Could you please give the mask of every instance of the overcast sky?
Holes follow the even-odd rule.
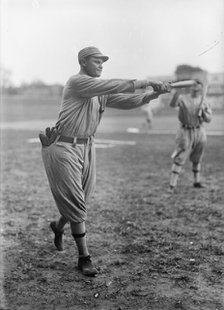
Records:
[[[71,75],[77,73],[79,69],[77,58],[78,51],[82,48],[89,45],[97,46],[102,52],[110,57],[109,61],[104,64],[103,78],[143,78],[147,76],[166,75],[172,75],[177,65],[186,64],[200,67],[210,72],[224,72],[224,0],[218,0],[1,0],[1,65],[12,71],[12,79],[15,84],[23,82],[30,82],[36,79],[40,79],[47,83],[60,83],[64,84]]]

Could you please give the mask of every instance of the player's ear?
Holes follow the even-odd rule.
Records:
[[[87,63],[87,62],[86,58],[82,58],[80,61],[80,65],[83,67],[86,67]]]

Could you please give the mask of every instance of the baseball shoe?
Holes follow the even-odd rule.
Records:
[[[78,268],[82,273],[83,275],[93,277],[98,273],[97,269],[93,266],[90,255],[89,255],[85,257],[80,257],[78,260]]]
[[[63,238],[64,230],[61,231],[57,229],[56,225],[56,221],[50,223],[50,227],[54,233],[55,237],[54,235],[54,243],[58,251],[62,251],[64,250],[63,245]]]
[[[198,188],[205,188],[206,186],[199,182],[195,182],[193,185],[193,187]]]
[[[170,185],[168,189],[168,193],[171,194],[173,194],[175,190],[175,187],[171,185]]]

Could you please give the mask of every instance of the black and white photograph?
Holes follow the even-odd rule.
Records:
[[[1,85],[0,122],[0,310],[224,310],[224,56],[224,0],[5,0],[0,0],[0,63]]]

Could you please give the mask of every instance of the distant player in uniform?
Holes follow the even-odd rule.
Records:
[[[121,109],[131,109],[139,107],[158,97],[159,95],[170,91],[169,83],[165,83],[146,80],[110,79],[99,79],[103,69],[103,63],[107,61],[110,57],[104,55],[95,47],[88,47],[81,50],[78,55],[78,59],[80,66],[80,72],[70,77],[65,86],[63,91],[61,108],[56,126],[51,129],[47,128],[45,133],[40,133],[39,137],[42,143],[42,156],[49,183],[52,193],[60,214],[60,218],[56,221],[51,222],[50,226],[54,234],[54,243],[58,251],[63,251],[63,236],[65,223],[69,222],[72,234],[76,243],[79,255],[78,262],[78,267],[84,275],[93,276],[98,272],[94,266],[90,257],[87,245],[85,220],[86,222],[87,212],[86,204],[89,197],[94,191],[96,176],[94,136],[106,106]],[[145,88],[150,85],[154,90],[139,94],[134,93],[136,89]]]
[[[141,108],[142,112],[144,113],[145,119],[144,123],[143,124],[143,128],[145,132],[149,133],[150,131],[153,127],[153,123],[154,117],[158,112],[160,110],[164,107],[163,106],[159,100],[159,98],[154,100],[152,101],[154,102],[150,102],[150,104],[143,105]]]
[[[145,120],[143,124],[143,127],[147,133],[148,132],[152,129],[153,118],[155,116],[153,115],[153,111],[149,104],[142,106],[141,109],[143,111],[145,118]]]
[[[173,160],[173,164],[171,169],[170,186],[171,193],[175,189],[180,172],[188,157],[192,163],[193,181],[193,186],[196,188],[203,188],[204,186],[200,180],[201,163],[207,140],[205,129],[202,122],[210,122],[212,117],[212,110],[204,100],[205,95],[203,85],[199,80],[195,86],[193,86],[188,93],[182,95],[177,91],[174,95],[170,103],[170,107],[178,107],[179,111],[178,116],[180,123],[180,127],[176,136],[176,147],[171,157]]]

